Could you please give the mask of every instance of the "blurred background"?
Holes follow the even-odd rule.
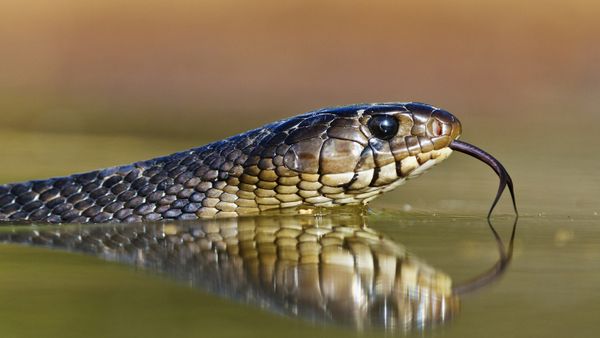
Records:
[[[183,0],[1,0],[0,5],[0,183],[63,175],[146,159],[197,146],[320,107],[379,101],[422,101],[447,109],[463,121],[463,139],[488,151],[502,161],[514,179],[521,216],[513,265],[503,281],[465,300],[460,317],[445,330],[434,331],[433,336],[562,337],[598,337],[600,258],[598,225],[600,221],[600,164],[598,130],[600,121],[600,1],[435,0],[415,1],[389,0],[305,0],[301,1]],[[158,277],[84,256],[0,244],[0,321],[3,337],[151,337],[238,336],[346,337],[357,333],[316,327],[244,306],[238,306]],[[489,167],[457,153],[428,174],[376,200],[369,224],[460,282],[494,263],[498,254],[484,220],[498,184]],[[506,196],[496,212],[500,232],[507,236],[513,214]]]
[[[422,101],[445,108],[462,119],[465,139],[499,156],[516,179],[522,196],[531,202],[531,213],[546,212],[560,205],[562,211],[585,209],[586,214],[599,211],[589,196],[600,196],[600,184],[595,175],[573,182],[578,169],[600,169],[595,152],[600,86],[600,4],[593,1],[397,1],[194,1],[145,1],[3,0],[0,12],[0,138],[4,142],[2,176],[6,181],[64,174],[139,160],[230,136],[262,124],[321,107],[375,101]],[[468,160],[484,177],[484,195],[472,198],[487,203],[496,183],[478,163]],[[448,197],[464,189],[464,185],[437,187],[448,192]],[[454,173],[452,180],[468,181],[470,177]],[[549,194],[554,197],[554,202],[543,199]]]

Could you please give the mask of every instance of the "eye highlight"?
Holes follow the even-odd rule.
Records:
[[[399,127],[398,120],[392,116],[386,115],[376,115],[371,118],[368,122],[368,127],[372,134],[376,137],[383,140],[389,140],[397,134]]]

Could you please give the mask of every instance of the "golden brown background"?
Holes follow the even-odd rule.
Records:
[[[537,128],[536,124],[521,126],[563,113],[568,124],[574,115],[594,114],[600,100],[600,3],[593,1],[482,1],[466,0],[444,1],[229,1],[147,1],[3,0],[0,12],[0,127],[39,130],[116,133],[205,134],[212,138],[232,134],[277,118],[282,118],[322,106],[378,101],[423,101],[444,107],[461,117],[468,131],[469,119],[481,116],[502,127]],[[524,122],[502,122],[524,116]]]
[[[584,0],[389,0],[277,1],[211,0],[0,0],[0,183],[62,175],[140,160],[203,144],[318,107],[372,101],[424,101],[452,111],[463,122],[463,139],[489,151],[502,161],[514,179],[521,214],[513,263],[502,280],[465,298],[460,314],[450,325],[413,336],[476,337],[598,337],[600,305],[600,232],[600,138],[600,1]],[[61,337],[346,337],[360,334],[339,328],[315,326],[227,301],[136,270],[82,256],[0,244],[0,337]],[[498,254],[484,219],[497,187],[497,179],[485,165],[458,153],[425,176],[379,198],[368,223],[460,282],[494,263]],[[509,233],[513,213],[506,195],[493,216],[502,235]],[[363,337],[386,336],[381,331]]]
[[[362,102],[418,100],[440,106],[456,114],[463,121],[464,139],[492,152],[505,164],[515,180],[522,209],[533,214],[548,212],[598,214],[600,190],[597,129],[600,124],[600,1],[481,1],[467,0],[445,1],[271,1],[215,0],[211,1],[3,0],[0,10],[0,134],[3,182],[54,176],[131,162],[203,144],[315,108]],[[427,210],[459,210],[452,203],[456,196],[472,196],[466,204],[478,212],[487,207],[496,183],[489,171],[478,163],[455,155],[436,176],[399,190],[398,196]]]

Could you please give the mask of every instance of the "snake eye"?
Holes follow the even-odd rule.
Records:
[[[368,127],[372,134],[376,137],[383,140],[388,140],[395,136],[398,131],[399,127],[397,119],[391,116],[387,115],[378,115],[372,117],[368,122]]]

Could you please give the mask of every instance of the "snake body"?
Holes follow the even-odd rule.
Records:
[[[367,104],[321,109],[283,120],[201,147],[146,161],[64,177],[0,185],[0,220],[60,223],[138,222],[174,219],[185,220],[218,216],[228,217],[253,214],[272,209],[328,207],[340,205],[364,205],[384,192],[391,190],[443,160],[452,152],[450,145],[461,133],[461,123],[447,111],[422,103]]]

